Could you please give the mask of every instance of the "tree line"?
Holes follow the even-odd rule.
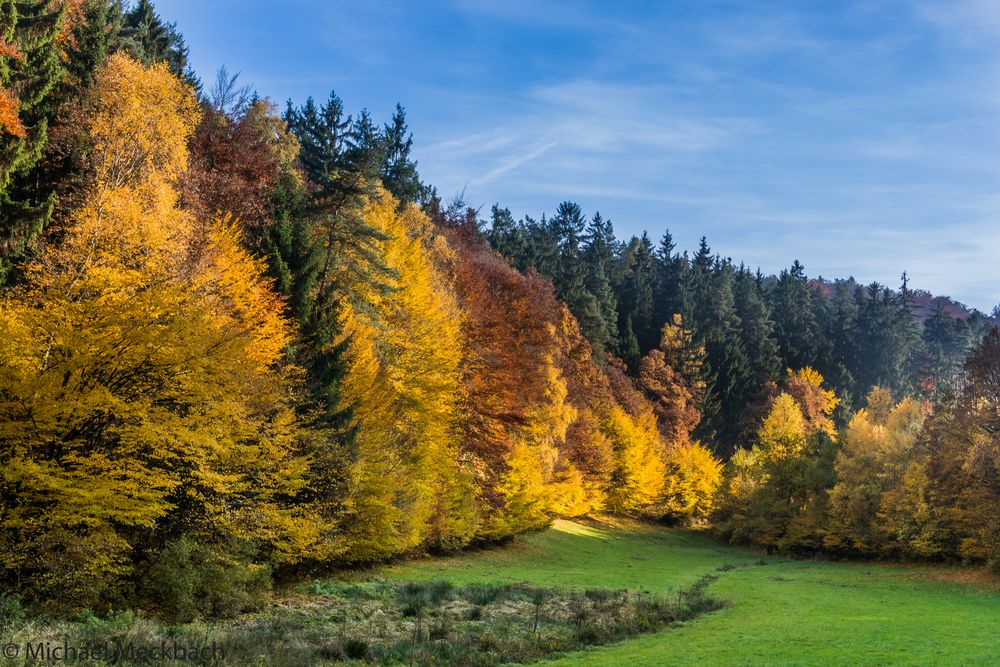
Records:
[[[955,381],[936,404],[910,396],[900,398],[880,385],[871,389],[862,408],[853,413],[846,425],[836,430],[829,417],[839,400],[832,391],[822,389],[822,379],[815,371],[811,391],[804,392],[789,380],[761,422],[754,440],[737,449],[727,465],[712,515],[713,529],[721,538],[778,551],[806,554],[825,552],[848,556],[964,561],[1000,567],[1000,532],[995,519],[1000,503],[1000,449],[996,437],[1000,399],[996,379],[1000,361],[1000,332],[993,327],[971,351]]]
[[[562,202],[551,217],[514,219],[509,210],[496,205],[482,225],[491,245],[522,270],[534,270],[553,281],[558,296],[578,319],[599,360],[609,353],[625,361],[634,376],[659,344],[663,325],[676,321],[686,328],[699,352],[704,390],[697,405],[704,416],[695,434],[725,457],[752,434],[752,415],[785,374],[786,369],[816,368],[841,398],[839,414],[846,417],[876,385],[896,393],[935,400],[952,384],[969,350],[994,322],[977,311],[954,313],[949,299],[934,299],[929,315],[918,315],[917,300],[905,274],[897,291],[876,283],[864,287],[852,279],[810,280],[798,260],[777,276],[768,276],[713,253],[704,237],[695,253],[679,252],[668,230],[655,247],[647,233],[622,241],[615,238],[612,223],[598,212],[588,218],[577,203]]]

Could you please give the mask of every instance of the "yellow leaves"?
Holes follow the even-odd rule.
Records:
[[[889,389],[880,386],[876,386],[871,389],[866,397],[866,412],[874,423],[878,425],[885,425],[894,406],[895,402]]]
[[[910,537],[917,540],[917,533],[924,530],[918,526],[927,519],[917,516],[922,511],[919,498],[913,495],[925,493],[926,479],[920,480],[921,472],[908,469],[917,454],[918,439],[925,417],[924,406],[912,399],[904,399],[893,407],[888,392],[876,387],[869,394],[868,409],[859,410],[849,422],[841,449],[833,465],[838,481],[830,493],[830,516],[838,534],[854,548],[869,551],[876,549],[878,538],[897,541],[878,527],[876,519],[881,514],[898,531],[914,531]],[[914,486],[910,489],[898,488],[900,484]],[[899,540],[898,547],[908,540]]]
[[[577,417],[578,412],[568,401],[569,393],[567,385],[550,354],[544,358],[545,385],[544,389],[543,402],[534,405],[529,414],[525,431],[528,440],[540,447],[553,449],[565,441],[568,427]]]
[[[840,401],[832,390],[827,390],[822,387],[824,379],[820,373],[807,366],[795,372],[787,368],[786,391],[794,397],[798,403],[805,419],[806,429],[810,434],[822,430],[832,437],[837,433],[831,415]]]
[[[261,135],[267,138],[267,145],[274,159],[281,167],[292,170],[299,155],[300,149],[299,141],[289,129],[282,118],[276,106],[271,100],[264,98],[255,101],[246,112],[246,119],[253,125],[261,130]]]
[[[0,517],[0,526],[10,538],[0,543],[0,561],[19,557],[10,539],[46,554],[45,570],[93,583],[117,569],[139,531],[166,521],[195,531],[267,542],[293,560],[292,550],[310,548],[323,524],[307,511],[286,505],[302,486],[308,466],[297,452],[301,431],[288,404],[290,388],[278,361],[291,336],[279,299],[272,294],[261,263],[242,249],[240,235],[228,217],[203,224],[179,208],[174,183],[187,163],[186,143],[197,114],[191,91],[160,66],[146,69],[124,56],[114,56],[98,80],[90,125],[97,181],[86,200],[67,222],[65,240],[29,269],[29,283],[0,305],[0,457],[5,473],[0,485],[5,494],[16,488],[18,508]],[[73,552],[72,539],[104,545],[93,553]],[[96,569],[82,568],[73,558],[92,558]]]
[[[590,499],[584,491],[582,477],[570,463],[561,459],[560,453],[565,444],[568,428],[577,417],[577,410],[568,401],[569,391],[565,380],[550,354],[543,357],[544,371],[544,389],[539,401],[533,404],[527,413],[524,425],[516,434],[517,441],[507,459],[508,469],[497,488],[503,502],[499,517],[495,517],[487,530],[499,535],[545,525],[552,514],[572,514],[580,512]]]
[[[882,400],[884,395],[876,387],[869,395],[869,408],[858,410],[849,422],[842,452],[844,456],[873,456],[888,465],[898,466],[904,464],[916,442],[922,428],[926,414],[924,406],[919,402],[911,398],[905,398],[894,406],[885,406]]]
[[[821,387],[824,380],[823,376],[813,368],[807,366],[795,372],[791,368],[785,370],[789,378],[797,377],[810,386],[817,388]],[[829,392],[829,410],[825,410],[828,412],[836,405],[837,401],[832,392]]]
[[[764,462],[759,449],[755,448],[749,450],[744,448],[738,448],[730,458],[727,477],[728,492],[736,499],[746,500],[764,479]]]
[[[665,485],[663,491],[663,509],[665,514],[675,520],[697,523],[705,523],[712,511],[715,494],[722,480],[722,462],[715,458],[710,451],[699,442],[684,441],[672,444],[667,450],[665,457]]]
[[[637,417],[631,416],[615,404],[604,418],[604,433],[613,444],[615,455],[615,466],[611,476],[611,484],[607,494],[607,508],[617,512],[631,512],[653,504],[658,498],[664,486],[664,470],[655,418],[651,410],[647,410]]]
[[[459,364],[463,355],[461,332],[462,314],[451,287],[435,261],[434,248],[439,246],[427,217],[414,206],[399,212],[396,201],[384,191],[366,205],[364,220],[387,237],[379,243],[386,265],[394,272],[389,295],[368,294],[371,311],[361,311],[344,302],[340,305],[343,340],[351,341],[347,353],[348,369],[341,386],[342,408],[352,407],[357,454],[352,469],[351,517],[353,544],[348,557],[360,559],[380,557],[414,548],[427,539],[455,544],[469,540],[475,528],[475,512],[469,512],[473,494],[461,490],[470,483],[459,466],[457,404],[460,397]],[[442,521],[442,517],[452,513],[463,521]]]
[[[192,241],[193,220],[176,206],[176,195],[170,188],[160,187],[141,196],[133,186],[104,189],[95,193],[72,216],[69,234],[60,248],[49,253],[46,260],[57,265],[60,271],[73,274],[72,279],[96,266],[124,272],[120,284],[141,287],[155,275],[161,275],[178,268],[178,262]]]
[[[272,292],[270,282],[262,279],[266,267],[263,260],[252,257],[242,246],[240,231],[228,215],[214,222],[206,231],[207,243],[200,254],[197,270],[194,274],[190,290],[206,298],[221,329],[229,335],[249,335],[250,339],[245,347],[248,360],[262,370],[277,363],[291,339],[291,331],[288,323],[282,315],[284,308],[283,300]]]
[[[43,362],[44,352],[40,355],[36,345],[31,341],[34,333],[30,324],[22,314],[22,306],[11,299],[4,299],[0,304],[0,378],[0,382],[12,384],[34,372],[38,371]]]
[[[168,182],[174,182],[187,167],[188,155],[187,142],[194,130],[200,115],[192,89],[172,75],[165,62],[145,67],[124,54],[119,53],[111,56],[98,78],[95,93],[95,108],[91,116],[88,131],[92,141],[98,188],[119,187],[162,179]]]
[[[805,421],[800,408],[792,396],[783,392],[775,401],[770,412],[764,421],[758,434],[761,456],[767,461],[778,461],[796,456],[804,449],[807,439]]]

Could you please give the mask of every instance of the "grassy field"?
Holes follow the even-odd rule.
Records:
[[[380,575],[401,580],[445,579],[461,584],[480,582],[528,582],[543,586],[624,588],[657,592],[691,584],[706,573],[721,575],[710,590],[733,603],[729,607],[659,633],[575,654],[547,664],[560,665],[878,665],[1000,665],[1000,591],[995,582],[967,571],[868,564],[801,561],[764,557],[747,550],[723,546],[698,533],[642,525],[557,521],[552,530],[519,538],[511,545],[444,558],[425,559],[382,568]]]
[[[324,664],[495,664],[507,660],[527,660],[596,643],[604,645],[550,660],[545,665],[1000,665],[1000,579],[969,569],[787,560],[722,545],[697,532],[619,521],[557,521],[552,529],[516,538],[509,544],[447,557],[418,559],[301,584],[282,592],[268,607],[233,620],[170,626],[127,611],[100,618],[83,612],[79,618],[17,617],[0,605],[0,642],[16,645],[124,645],[156,648],[162,642],[225,647],[225,658],[163,663],[255,667],[294,667]],[[19,667],[36,663],[17,653],[0,664]],[[122,665],[159,664],[126,656]]]

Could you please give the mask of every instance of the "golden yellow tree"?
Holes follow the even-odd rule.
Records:
[[[680,441],[667,446],[665,457],[665,480],[661,502],[662,510],[666,517],[673,521],[697,524],[704,524],[713,510],[715,496],[722,479],[723,464],[705,447],[698,441]]]
[[[342,333],[348,342],[348,370],[341,393],[344,408],[352,409],[355,447],[346,529],[349,535],[349,558],[360,560],[380,558],[424,545],[456,546],[471,540],[478,522],[469,474],[460,461],[457,405],[460,395],[461,328],[463,316],[443,269],[451,254],[444,239],[434,233],[430,220],[413,205],[400,211],[394,197],[381,190],[364,211],[365,221],[385,236],[380,243],[385,264],[393,273],[386,295],[371,290],[367,295],[369,313],[343,303]]]
[[[823,388],[824,378],[820,373],[807,366],[797,371],[787,370],[786,392],[792,396],[798,404],[805,422],[806,429],[809,434],[819,431],[823,431],[832,437],[836,435],[836,429],[832,417],[833,412],[840,402],[834,391]]]
[[[760,457],[763,461],[776,461],[793,457],[802,452],[807,442],[806,423],[801,410],[793,397],[787,393],[782,393],[775,401],[758,434]]]
[[[502,510],[491,516],[480,532],[486,537],[497,537],[547,525],[553,514],[578,514],[580,506],[586,504],[581,476],[572,464],[560,459],[569,427],[577,417],[577,410],[570,404],[567,384],[550,353],[541,360],[544,377],[543,390],[528,410],[524,424],[516,432],[516,440],[506,460],[506,469],[498,486]],[[553,349],[556,343],[555,328],[550,326]]]
[[[607,494],[607,509],[616,512],[632,512],[648,508],[660,497],[664,483],[663,453],[655,416],[650,405],[645,404],[638,415],[631,415],[617,405],[612,407],[605,418],[604,428],[605,434],[612,443],[614,451],[614,465]]]
[[[234,540],[266,545],[273,556],[292,559],[312,545],[318,522],[283,503],[300,488],[307,462],[294,454],[299,434],[290,406],[291,387],[279,365],[290,331],[263,275],[263,265],[242,251],[238,231],[226,220],[196,221],[178,207],[175,186],[187,163],[187,142],[198,116],[192,92],[161,66],[146,68],[122,55],[111,57],[95,88],[88,127],[93,170],[84,205],[65,224],[65,240],[30,268],[27,286],[6,295],[0,309],[0,458],[2,465],[0,565],[18,573],[32,593],[54,602],[92,604],[132,570],[136,544],[153,553],[168,539],[192,532],[207,541]]]
[[[919,470],[909,470],[911,463],[923,456],[917,450],[919,436],[925,419],[925,410],[917,400],[907,398],[892,406],[891,397],[886,390],[876,387],[868,395],[868,405],[875,411],[859,410],[849,422],[842,447],[835,461],[835,470],[838,481],[830,493],[829,511],[832,526],[826,543],[831,547],[868,552],[875,552],[881,549],[886,541],[893,541],[890,531],[900,532],[901,526],[907,522],[905,504],[910,504],[913,511],[921,513],[919,494],[925,493],[926,480]],[[879,513],[891,521],[885,526],[880,526]],[[911,488],[907,491],[895,488],[905,482]],[[907,497],[917,493],[917,498]]]

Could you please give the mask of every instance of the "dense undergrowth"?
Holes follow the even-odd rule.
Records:
[[[163,625],[124,611],[102,618],[86,612],[62,621],[28,620],[18,605],[9,601],[2,606],[0,622],[8,641],[22,648],[20,656],[4,665],[31,664],[28,658],[62,646],[103,651],[103,658],[78,660],[76,664],[163,664],[299,666],[344,663],[480,666],[530,662],[554,654],[610,643],[656,630],[721,608],[727,604],[706,590],[716,576],[706,575],[690,586],[667,595],[596,588],[574,591],[521,584],[473,584],[458,586],[449,581],[405,582],[377,580],[360,583],[317,581],[263,613],[224,624]],[[139,652],[165,646],[171,660]],[[191,646],[200,651],[191,659]]]

